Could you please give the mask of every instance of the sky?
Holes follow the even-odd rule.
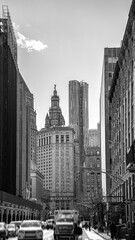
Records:
[[[89,129],[95,129],[99,120],[99,104],[101,81],[104,48],[109,47],[120,47],[121,41],[123,37],[126,26],[128,15],[132,0],[46,0],[0,0],[0,14],[2,11],[2,5],[7,5],[9,10],[17,40],[18,48],[18,64],[20,72],[29,89],[34,96],[34,105],[37,115],[37,126],[38,130],[44,127],[46,114],[51,106],[51,96],[53,95],[54,85],[56,84],[57,93],[60,98],[60,106],[67,125],[69,124],[68,103],[68,86],[70,80],[75,80],[87,82],[89,86]]]

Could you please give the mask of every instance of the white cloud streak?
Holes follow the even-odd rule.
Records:
[[[20,48],[25,48],[27,52],[32,52],[33,50],[37,51],[41,51],[47,48],[48,47],[47,45],[42,43],[42,42],[38,40],[39,41],[31,39],[30,39],[26,37],[18,31],[19,27],[19,26],[14,23],[13,24],[17,40],[17,43]]]

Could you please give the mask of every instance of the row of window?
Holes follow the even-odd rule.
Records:
[[[48,137],[46,137],[38,139],[37,144],[38,148],[39,147],[47,145],[50,145],[52,142],[52,137],[50,136]],[[55,142],[58,143],[68,143],[69,141],[69,135],[56,135]]]
[[[51,144],[52,140],[52,137],[50,136],[48,137],[46,137],[38,139],[37,144],[38,148],[39,147]]]
[[[65,143],[69,142],[69,135],[56,135],[56,143],[62,143],[67,142]]]

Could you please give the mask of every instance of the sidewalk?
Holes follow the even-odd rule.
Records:
[[[91,228],[92,231],[96,232],[99,236],[103,237],[105,240],[111,240],[111,235],[110,235],[110,232],[107,233],[107,232],[99,232],[97,229]],[[128,238],[125,237],[123,238],[123,237],[122,238],[119,238],[119,240],[125,240],[128,239]],[[130,238],[129,239],[130,239]]]
[[[98,231],[97,229],[91,228],[91,231],[95,232],[97,234],[106,240],[111,240],[110,233],[106,234],[108,233],[104,232],[103,233]],[[84,230],[88,237],[89,237],[89,230],[85,230],[84,228]]]
[[[90,229],[95,232],[100,236],[104,238],[106,240],[110,240],[111,239],[110,232],[107,234],[107,232],[100,232],[96,229],[92,228]]]

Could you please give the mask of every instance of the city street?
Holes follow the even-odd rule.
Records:
[[[96,233],[94,231],[84,230],[83,231],[82,239],[81,237],[79,237],[79,240],[82,240],[80,239],[85,240],[104,240],[104,238],[100,236]],[[54,240],[53,235],[53,230],[44,230],[44,240]],[[19,239],[17,237],[15,238],[11,237],[13,238],[7,238],[10,240],[15,240]]]

